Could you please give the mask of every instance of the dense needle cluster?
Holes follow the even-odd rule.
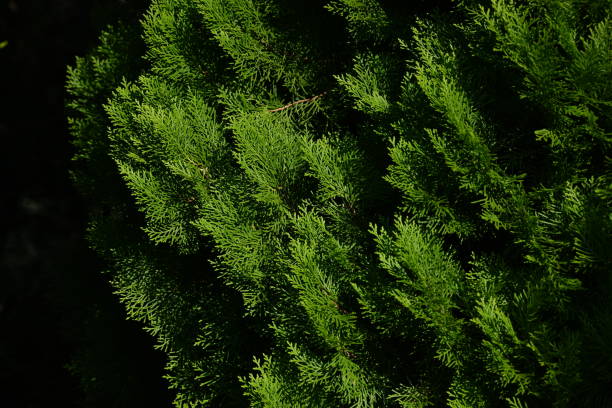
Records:
[[[142,321],[167,355],[167,380],[176,393],[175,407],[443,407],[462,408],[603,407],[612,404],[612,256],[612,3],[608,0],[473,0],[449,1],[335,0],[153,0],[138,26],[117,24],[103,33],[98,47],[68,70],[70,125],[77,150],[73,177],[91,202],[90,243],[108,260],[108,275],[132,319]]]

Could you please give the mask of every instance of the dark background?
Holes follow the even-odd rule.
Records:
[[[127,12],[126,1],[62,0],[0,0],[0,42],[8,39],[8,45],[0,51],[0,142],[2,182],[0,196],[0,407],[161,407],[170,405],[170,397],[163,379],[163,355],[153,349],[154,342],[137,323],[126,321],[124,311],[102,273],[104,266],[88,248],[84,235],[87,223],[86,209],[72,185],[69,174],[70,160],[73,150],[67,129],[64,86],[67,65],[74,63],[75,56],[84,54],[96,44],[98,34],[103,27]]]

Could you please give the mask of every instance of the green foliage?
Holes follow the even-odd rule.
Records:
[[[69,70],[68,83],[71,131],[77,148],[75,178],[91,199],[90,241],[109,262],[109,277],[132,319],[142,322],[168,356],[167,377],[178,407],[223,406],[287,407],[600,407],[611,403],[612,353],[606,339],[612,334],[611,304],[612,185],[611,136],[612,128],[612,2],[512,0],[445,2],[341,1],[277,1],[155,0],[142,18],[142,28],[108,28],[99,47]]]

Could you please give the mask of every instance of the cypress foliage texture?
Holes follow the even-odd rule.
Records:
[[[77,149],[73,175],[91,203],[90,243],[108,260],[108,275],[131,318],[142,322],[167,355],[167,381],[176,392],[175,407],[453,407],[612,407],[612,256],[612,3],[608,0],[464,0],[460,1],[322,0],[153,0],[137,27],[117,25],[103,32],[99,46],[67,71],[72,136]]]

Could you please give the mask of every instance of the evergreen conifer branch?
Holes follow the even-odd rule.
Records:
[[[612,335],[611,220],[612,49],[610,1],[565,0],[554,2],[511,0],[410,2],[369,0],[299,1],[270,0],[152,0],[138,27],[111,27],[101,35],[100,46],[68,70],[70,128],[76,148],[74,178],[91,200],[90,241],[109,263],[109,276],[131,319],[141,321],[167,356],[167,381],[176,394],[175,407],[503,407],[600,407],[611,401],[612,355],[606,341]]]

